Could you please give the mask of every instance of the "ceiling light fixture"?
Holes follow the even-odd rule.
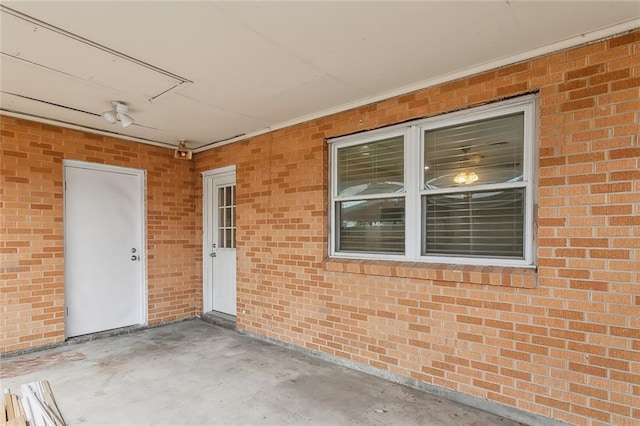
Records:
[[[181,139],[177,147],[174,154],[174,158],[178,159],[191,160],[193,155],[191,150],[186,147],[186,143],[184,139]]]
[[[454,178],[454,182],[458,184],[470,184],[475,182],[479,179],[478,175],[474,172],[459,172]]]
[[[128,114],[128,108],[126,104],[116,101],[112,101],[112,109],[104,112],[101,115],[106,122],[110,124],[114,124],[118,121],[122,122],[121,123],[122,127],[126,128],[127,127],[135,122],[134,118]]]

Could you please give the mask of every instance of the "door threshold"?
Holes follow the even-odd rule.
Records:
[[[216,311],[209,311],[201,315],[201,319],[206,322],[215,325],[236,331],[236,316]]]
[[[108,337],[123,335],[143,330],[148,327],[143,324],[138,324],[134,325],[128,326],[118,328],[90,333],[66,338],[66,341],[70,343],[80,343]]]

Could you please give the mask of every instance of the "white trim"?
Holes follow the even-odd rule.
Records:
[[[467,77],[496,69],[567,49],[581,46],[592,42],[596,42],[640,28],[640,19],[636,18],[625,22],[583,34],[525,52],[512,55],[468,68],[390,90],[377,95],[347,103],[282,122],[219,142],[213,141],[192,149],[195,154],[259,136],[277,130],[347,111],[402,95],[436,86],[458,79]],[[177,145],[119,134],[88,127],[77,124],[62,122],[52,119],[4,109],[0,109],[4,115],[83,131],[94,134],[104,135],[151,145],[174,149]]]
[[[395,192],[366,195],[359,195],[344,197],[334,197],[333,200],[337,202],[342,201],[351,201],[370,200],[374,200],[390,198],[397,198],[406,196],[407,192],[406,190],[401,192]]]
[[[525,240],[525,259],[529,259],[531,264],[536,264],[537,260],[536,251],[537,240],[536,242],[537,217],[535,209],[535,205],[537,205],[537,199],[538,157],[536,154],[538,146],[538,129],[539,125],[538,116],[538,99],[535,98],[530,104],[526,105],[524,129],[525,147],[524,154],[525,178],[527,185],[526,191]]]
[[[335,223],[335,195],[337,192],[337,167],[333,166],[338,164],[337,159],[337,150],[330,145],[329,146],[328,164],[329,170],[329,182],[328,189],[329,193],[328,196],[329,206],[328,213],[329,217],[327,219],[329,233],[328,240],[328,246],[329,256],[333,256],[336,251],[336,247],[335,245],[336,241],[335,234],[336,230]]]
[[[510,99],[495,102],[476,107],[467,108],[462,110],[417,120],[411,124],[419,126],[426,130],[434,128],[444,127],[469,120],[479,120],[501,116],[514,112],[518,112],[523,110],[530,104],[536,100],[537,96],[533,94],[529,94]]]
[[[406,129],[410,125],[406,123],[397,124],[364,132],[333,138],[329,138],[326,142],[330,145],[335,143],[339,143],[341,147],[346,147],[370,143],[401,136],[405,136]]]
[[[204,177],[212,175],[218,175],[236,171],[236,166],[234,165],[229,165],[231,166],[227,166],[214,169],[202,172],[200,174]]]
[[[213,284],[210,279],[210,275],[207,268],[208,264],[206,257],[208,256],[209,250],[208,243],[209,245],[208,237],[210,230],[210,225],[208,221],[210,213],[210,202],[209,198],[211,193],[210,186],[214,178],[229,175],[233,175],[234,181],[234,185],[236,180],[236,165],[227,166],[201,172],[202,177],[203,199],[202,224],[202,313],[211,312],[213,308],[212,288]],[[237,188],[236,190],[236,206],[237,204]]]
[[[442,188],[425,190],[425,189],[420,190],[420,195],[449,194],[472,191],[477,192],[495,190],[509,189],[523,187],[527,186],[526,182],[522,181],[518,181],[516,182],[507,182],[492,184],[474,185]]]
[[[140,286],[138,290],[140,293],[140,312],[139,325],[148,325],[148,288],[147,275],[148,264],[147,260],[148,256],[146,241],[147,232],[146,207],[146,170],[96,163],[74,160],[63,159],[63,186],[66,182],[66,170],[68,167],[125,174],[137,176],[140,182],[140,200],[141,205],[140,218],[141,227],[140,244],[141,261],[143,264],[140,270]],[[67,231],[66,210],[66,203],[63,198],[63,239],[66,240]],[[65,243],[63,257],[67,258],[66,245]],[[66,188],[63,187],[63,197],[66,197]],[[65,309],[67,305],[66,292],[65,286]],[[66,315],[65,317],[65,337],[66,335]]]
[[[580,35],[521,53],[511,55],[489,62],[408,85],[387,91],[380,94],[344,104],[286,121],[218,143],[214,143],[204,147],[192,149],[196,153],[201,152],[248,139],[270,132],[339,113],[413,92],[426,89],[441,84],[511,65],[545,55],[623,34],[634,29],[640,28],[640,20],[639,18]]]
[[[528,95],[517,98],[456,112],[400,124],[368,132],[336,138],[327,141],[330,150],[329,161],[330,172],[329,215],[329,257],[333,258],[414,261],[429,263],[442,263],[468,265],[509,266],[531,268],[535,268],[534,237],[534,186],[536,174],[534,166],[536,162],[535,150],[537,99],[535,95]],[[523,259],[492,257],[422,255],[422,196],[432,194],[499,190],[512,188],[525,188],[525,210]],[[503,116],[515,112],[524,112],[523,181],[436,189],[424,189],[422,183],[424,179],[424,131],[467,122]],[[337,242],[336,203],[342,201],[368,200],[391,198],[405,196],[405,253],[400,255],[390,254],[350,252],[336,250]],[[341,196],[337,195],[337,160],[338,150],[347,147],[376,142],[391,137],[404,136],[404,192],[369,195]],[[419,158],[414,158],[417,152]]]
[[[11,111],[0,108],[0,112],[4,115],[11,117],[18,118],[40,123],[47,124],[69,129],[76,130],[92,134],[97,134],[114,138],[156,146],[168,149],[176,149],[178,145],[165,142],[156,141],[138,137],[126,135],[120,133],[107,131],[81,125],[58,120],[15,111]]]
[[[420,129],[416,126],[410,126],[406,133],[405,142],[405,187],[407,195],[405,198],[405,256],[406,260],[411,261],[417,260],[420,253],[419,249],[420,245],[420,235],[415,232],[406,232],[406,230],[414,229],[420,229],[421,215],[420,197],[412,196],[408,194],[416,194],[420,186],[420,170],[421,158],[414,158],[416,150],[415,143],[420,141]]]
[[[63,167],[72,167],[93,170],[113,172],[125,174],[136,175],[140,176],[145,174],[145,170],[119,166],[115,166],[101,163],[95,163],[87,162],[76,160],[71,160],[63,159]]]
[[[410,158],[408,152],[407,145],[410,138],[410,129],[405,125],[390,126],[392,127],[367,132],[364,134],[352,135],[327,141],[330,148],[329,162],[330,172],[329,196],[330,200],[329,213],[329,230],[330,234],[329,241],[329,255],[338,257],[346,252],[336,250],[336,244],[337,240],[336,235],[337,229],[335,226],[336,202],[367,200],[367,201],[391,198],[404,198],[405,202],[405,213],[407,210],[407,190],[406,183],[410,167],[406,167]],[[405,182],[405,187],[403,191],[398,192],[345,196],[339,196],[337,185],[338,178],[337,173],[337,168],[332,167],[331,164],[338,164],[337,157],[338,148],[343,148],[376,143],[399,137],[403,137],[403,162],[405,166],[403,178]],[[407,238],[405,235],[405,254],[407,249]],[[339,147],[334,144],[338,143]]]

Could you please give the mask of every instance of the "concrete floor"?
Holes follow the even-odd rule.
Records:
[[[510,426],[518,423],[321,360],[299,352],[293,351],[197,320],[183,322],[124,335],[109,337],[8,358],[1,360],[2,387],[18,390],[21,383],[48,379],[68,425],[116,424],[121,425],[264,425],[268,424],[287,425],[497,425]]]

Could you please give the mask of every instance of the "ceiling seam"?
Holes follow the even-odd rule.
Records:
[[[46,29],[105,52],[121,58],[125,60],[184,83],[194,83],[190,80],[168,71],[110,48],[81,36],[68,31],[8,7],[0,4],[0,10],[13,16]]]

